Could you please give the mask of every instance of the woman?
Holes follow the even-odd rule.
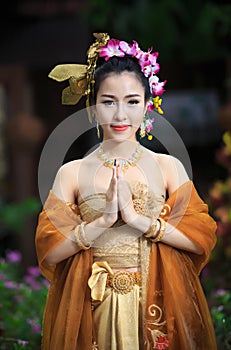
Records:
[[[73,161],[62,166],[57,174],[52,188],[40,216],[36,236],[36,247],[41,271],[51,282],[44,318],[43,331],[43,349],[115,350],[144,349],[198,349],[202,350],[217,349],[211,319],[198,276],[208,259],[215,242],[216,224],[209,215],[207,206],[199,197],[182,164],[174,157],[149,151],[137,142],[136,133],[139,128],[141,136],[152,129],[152,119],[145,112],[152,110],[162,113],[160,96],[165,82],[160,83],[156,74],[159,69],[157,53],[143,52],[135,41],[132,45],[109,38],[107,34],[99,34],[88,52],[88,66],[68,66],[69,71],[62,66],[56,67],[49,76],[57,80],[69,78],[70,86],[63,91],[63,103],[76,103],[83,95],[87,95],[87,103],[94,105],[90,109],[103,130],[103,142],[98,148],[82,160]]]

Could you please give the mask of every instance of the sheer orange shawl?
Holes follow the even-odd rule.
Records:
[[[208,213],[208,207],[201,199],[197,193],[192,182],[189,181],[180,187],[167,201],[162,211],[161,216],[170,224],[175,227],[190,239],[198,245],[203,248],[203,255],[198,255],[177,249],[162,243],[151,245],[150,263],[147,290],[146,315],[146,327],[148,342],[152,344],[152,349],[169,349],[173,350],[182,349],[196,349],[205,350],[209,349],[213,350],[217,349],[213,326],[205,297],[198,277],[202,269],[209,260],[210,253],[216,242],[216,223]]]
[[[215,244],[216,223],[209,215],[207,206],[199,197],[192,182],[188,181],[177,190],[167,201],[161,216],[192,240],[203,248],[203,255],[198,255],[179,250],[162,243],[151,245],[149,273],[147,281],[146,314],[144,322],[146,331],[144,349],[162,349],[167,348],[172,350],[189,349],[212,350],[217,348],[212,324],[206,301],[197,276],[207,262],[211,251]],[[42,273],[51,283],[44,314],[42,344],[43,350],[61,349],[66,350],[90,350],[92,346],[92,320],[90,292],[87,282],[91,273],[92,259],[91,251],[82,251],[53,267],[46,265],[44,261],[49,251],[66,239],[68,234],[79,222],[78,207],[76,213],[61,200],[54,195],[51,191],[40,214],[36,234],[36,247],[39,265]]]

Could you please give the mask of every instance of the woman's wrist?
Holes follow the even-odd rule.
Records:
[[[137,214],[137,213],[133,207],[126,207],[125,209],[124,207],[122,211],[121,209],[121,216],[124,222],[130,226],[138,229],[137,224],[141,215]]]
[[[78,246],[82,246],[81,245],[82,242],[83,244],[81,249],[84,249],[84,247],[93,246],[94,242],[105,230],[109,228],[116,222],[117,218],[112,216],[112,215],[107,214],[103,214],[103,215],[99,217],[93,221],[89,223],[84,222],[81,224],[76,226],[76,228],[74,231],[74,241],[77,242]]]
[[[159,233],[161,225],[160,226],[160,221],[157,219],[155,219],[155,220],[151,222],[150,228],[148,229],[144,235],[147,238],[155,239]]]
[[[82,223],[76,226],[74,232],[75,241],[78,246],[81,250],[86,250],[90,249],[92,245],[94,242],[90,240],[86,237],[85,230],[85,228],[86,222],[82,222]]]
[[[115,216],[110,214],[105,214],[105,213],[93,222],[98,226],[96,227],[102,228],[104,230],[111,227],[117,220],[118,217]]]
[[[135,212],[136,213],[131,214],[126,222],[129,226],[138,230],[142,232],[147,232],[151,224],[151,220],[150,217],[144,216],[145,215],[140,215]]]
[[[151,225],[150,229],[144,234],[145,237],[151,240],[152,243],[156,243],[160,241],[161,241],[165,234],[166,227],[166,223],[163,219],[159,217],[160,218],[155,219]]]
[[[109,227],[102,216],[101,217],[96,219],[90,223],[84,222],[76,226],[73,232],[73,238],[80,250],[86,250],[90,248],[94,245],[94,241]]]
[[[106,214],[103,214],[103,215],[99,217],[93,221],[87,224],[86,227],[87,231],[89,231],[89,235],[91,233],[95,238],[93,239],[95,239],[102,234],[105,230],[109,228],[114,224],[116,220],[112,220],[111,216]]]

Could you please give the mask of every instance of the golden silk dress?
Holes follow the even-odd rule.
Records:
[[[96,240],[93,248],[87,251],[82,251],[54,266],[47,266],[44,260],[49,251],[62,242],[70,231],[82,220],[89,222],[101,215],[105,205],[105,194],[95,194],[86,198],[75,207],[68,205],[55,196],[51,191],[40,215],[36,236],[36,247],[41,271],[51,282],[44,316],[42,349],[48,350],[88,350],[92,349],[107,350],[148,350],[152,349],[191,350],[216,350],[216,344],[212,322],[204,294],[198,277],[201,270],[208,260],[210,252],[215,243],[216,224],[209,215],[207,206],[199,197],[191,181],[182,185],[166,202],[162,196],[151,193],[146,185],[141,184],[132,186],[134,205],[136,209],[136,199],[141,199],[145,215],[154,217],[159,215],[160,211],[163,218],[203,248],[203,255],[198,255],[177,249],[162,243],[152,243],[139,232],[126,225],[120,220],[111,228],[107,230]],[[108,276],[113,276],[115,270],[125,271],[124,269],[138,269],[141,273],[141,284],[135,284],[128,293],[122,294],[107,285]]]

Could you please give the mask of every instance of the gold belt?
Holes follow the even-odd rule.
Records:
[[[111,288],[116,292],[120,294],[126,294],[130,292],[133,288],[135,284],[136,285],[141,286],[141,272],[137,272],[121,271],[123,272],[118,272],[112,275],[109,274],[107,278],[106,287],[110,287]]]

